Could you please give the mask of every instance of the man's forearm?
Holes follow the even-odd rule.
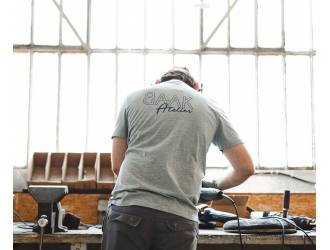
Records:
[[[219,189],[224,190],[240,185],[242,183],[251,176],[251,175],[252,174],[239,172],[232,169],[229,169],[225,176],[216,180],[216,183]]]

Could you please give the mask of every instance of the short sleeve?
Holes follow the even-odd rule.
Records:
[[[216,132],[213,139],[213,143],[222,151],[225,149],[233,147],[233,146],[238,144],[242,144],[243,142],[225,114],[221,109],[217,108],[216,107],[215,111],[217,118],[217,127]]]
[[[125,101],[120,110],[118,114],[114,129],[113,133],[112,134],[112,139],[116,137],[125,138],[127,138],[128,134],[128,128],[127,111],[126,104],[127,102]]]

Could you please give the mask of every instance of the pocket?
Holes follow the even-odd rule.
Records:
[[[190,231],[197,232],[196,230],[197,226],[195,225],[198,223],[193,222],[189,223],[191,222],[174,221],[167,221],[167,227],[172,231],[177,231],[175,232],[184,231]]]
[[[125,224],[129,226],[136,227],[141,223],[142,219],[141,217],[133,215],[125,214],[112,211],[112,212],[109,217],[109,221],[112,222],[119,222]]]
[[[102,228],[102,233],[105,229],[105,227],[107,223],[109,215],[111,212],[111,207],[108,207],[108,208],[104,214],[103,213]]]

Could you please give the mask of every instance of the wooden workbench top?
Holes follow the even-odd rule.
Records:
[[[67,232],[60,232],[52,234],[48,234],[44,235],[43,242],[46,243],[66,243],[70,244],[75,243],[82,243],[86,244],[91,243],[101,243],[102,235],[101,229],[96,227],[90,227],[89,229],[83,230],[70,230]],[[198,244],[239,244],[239,235],[237,234],[224,232],[220,227],[219,229],[207,230],[203,229],[199,230],[199,235]],[[13,228],[13,243],[39,243],[39,234],[34,232],[22,223],[14,223]],[[242,234],[242,239],[244,244],[265,245],[279,245],[282,241],[282,235],[270,235]],[[294,234],[286,234],[284,237],[284,241],[286,245],[303,245],[305,240],[305,244],[311,244],[310,240],[300,231]],[[316,232],[308,232],[309,235],[313,240],[316,245]],[[34,225],[30,223],[29,226]]]

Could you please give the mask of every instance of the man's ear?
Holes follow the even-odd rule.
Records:
[[[161,83],[160,79],[156,79],[155,84],[157,84]]]
[[[199,92],[201,91],[199,84],[196,82],[195,83],[193,86],[193,90],[194,89]]]

